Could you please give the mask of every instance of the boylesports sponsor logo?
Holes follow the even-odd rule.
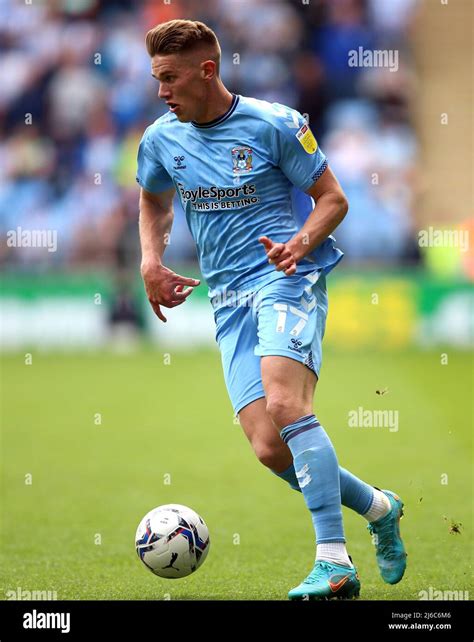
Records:
[[[178,182],[177,185],[184,206],[190,201],[194,210],[209,210],[232,209],[244,207],[258,203],[260,201],[259,197],[255,195],[257,190],[256,185],[251,183],[236,187],[228,187],[224,188],[217,186],[204,187],[200,186],[196,189],[187,190],[183,184]]]
[[[185,201],[191,200],[193,203],[201,199],[214,198],[218,200],[222,200],[226,198],[233,198],[241,196],[246,196],[255,194],[256,190],[256,185],[252,183],[237,187],[221,188],[217,186],[212,186],[205,188],[200,186],[196,189],[192,190],[186,190],[182,184],[178,182],[178,186],[182,197]]]

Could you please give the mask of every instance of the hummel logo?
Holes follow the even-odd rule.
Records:
[[[292,345],[288,345],[288,348],[293,349],[298,352],[301,352],[301,349],[300,349],[303,344],[303,343],[301,340],[293,338],[291,338],[290,341]]]
[[[182,154],[181,156],[176,156],[175,155],[174,160],[176,164],[174,167],[174,169],[185,169],[186,167],[186,165],[182,165],[182,161],[183,162],[185,158]]]

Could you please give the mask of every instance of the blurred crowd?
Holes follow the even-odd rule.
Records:
[[[417,169],[417,140],[411,125],[411,97],[417,81],[410,52],[410,36],[418,0],[154,0],[142,1],[57,0],[43,3],[2,0],[0,28],[0,134],[0,218],[0,265],[18,270],[125,266],[138,264],[136,157],[138,143],[145,127],[167,110],[157,97],[158,83],[150,76],[150,62],[143,43],[146,31],[157,23],[176,18],[202,19],[217,32],[223,51],[222,78],[231,91],[293,106],[306,115],[321,146],[348,196],[351,211],[335,235],[349,262],[397,263],[418,260],[413,219]],[[58,230],[57,252],[32,247],[28,252],[17,252],[4,241],[8,230]],[[182,212],[177,203],[174,227],[167,253],[169,262],[195,261],[195,250]],[[397,69],[349,65],[349,52],[361,50],[397,50]]]

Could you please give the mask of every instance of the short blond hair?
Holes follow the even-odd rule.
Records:
[[[214,31],[202,22],[189,20],[176,19],[163,23],[159,24],[147,32],[145,41],[148,54],[152,57],[158,54],[170,54],[190,51],[205,47],[214,50],[211,57],[216,63],[218,73],[219,71],[221,54],[221,50],[218,39]]]

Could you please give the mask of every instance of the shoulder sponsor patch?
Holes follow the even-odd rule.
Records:
[[[296,136],[300,143],[308,154],[313,154],[317,151],[318,146],[317,142],[311,130],[307,124],[305,124],[297,131]]]

